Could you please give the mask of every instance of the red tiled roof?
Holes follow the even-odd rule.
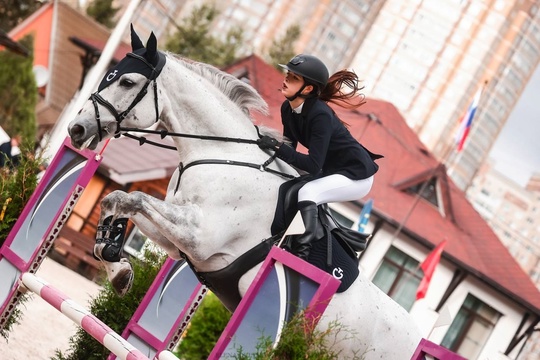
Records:
[[[431,249],[444,239],[448,241],[444,250],[443,257],[493,287],[515,299],[536,313],[540,315],[540,292],[486,223],[467,200],[464,193],[458,189],[444,171],[437,171],[441,164],[433,157],[406,123],[403,117],[391,103],[367,98],[367,103],[357,110],[335,109],[340,118],[350,125],[349,129],[353,136],[373,152],[383,154],[384,158],[377,161],[380,166],[370,196],[374,201],[373,213],[397,225],[403,222],[403,230]],[[279,90],[284,74],[253,55],[243,59],[223,70],[236,75],[244,75],[269,104],[270,116],[254,114],[256,122],[281,130],[280,107],[284,99]],[[445,209],[452,212],[445,217],[431,204],[399,189],[396,185],[404,183],[422,174],[436,174],[446,186],[445,197]]]

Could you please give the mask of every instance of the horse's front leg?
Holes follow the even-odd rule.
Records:
[[[101,205],[101,211],[96,242],[94,249],[95,256],[101,260],[107,272],[108,277],[115,291],[122,296],[132,287],[133,273],[131,265],[127,259],[121,257],[127,220],[129,218],[152,240],[165,250],[171,257],[178,259],[180,254],[178,249],[171,240],[177,243],[179,239],[192,239],[198,221],[193,221],[198,218],[191,207],[179,206],[162,201],[141,192],[126,193],[122,191],[114,191],[103,199]],[[179,222],[184,225],[178,226]],[[178,219],[183,219],[181,223]]]

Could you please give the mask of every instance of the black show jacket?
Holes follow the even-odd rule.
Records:
[[[334,112],[326,103],[316,98],[305,99],[301,114],[294,113],[288,100],[283,103],[281,109],[284,136],[291,140],[291,146],[284,144],[280,146],[276,152],[277,157],[298,168],[318,177],[334,174],[341,174],[353,180],[367,179],[378,171],[378,165],[373,161],[384,156],[372,153],[364,147],[353,137]],[[296,151],[298,142],[308,149],[307,155]]]

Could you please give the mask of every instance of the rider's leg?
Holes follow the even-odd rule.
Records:
[[[311,181],[306,184],[299,190],[298,197],[298,202],[305,201],[313,201],[318,205],[326,203],[359,200],[368,194],[371,189],[373,182],[373,176],[369,178],[360,180],[352,180],[340,174],[334,174]]]
[[[306,229],[304,233],[293,240],[292,246],[292,253],[305,260],[309,257],[309,252],[311,248],[311,242],[316,239],[317,229],[318,205],[322,203],[358,200],[365,196],[370,191],[373,181],[373,177],[362,180],[352,180],[342,175],[336,174],[314,180],[309,182],[300,189],[298,195],[298,208],[300,212]]]
[[[310,201],[300,201],[298,204],[298,208],[301,214],[305,229],[304,233],[293,240],[292,246],[292,253],[305,260],[309,259],[308,258],[311,247],[311,242],[316,239],[318,210],[316,202]]]

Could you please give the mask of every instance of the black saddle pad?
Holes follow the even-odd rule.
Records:
[[[342,282],[336,292],[345,292],[356,279],[359,273],[358,264],[358,260],[353,259],[340,244],[331,232],[327,231],[325,237],[312,242],[312,247],[309,255],[308,262],[328,273],[337,279]],[[331,249],[330,264],[328,260],[328,244],[329,246],[328,237],[330,237],[331,245]]]

